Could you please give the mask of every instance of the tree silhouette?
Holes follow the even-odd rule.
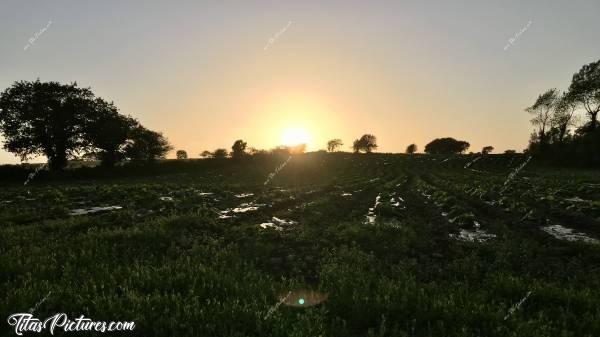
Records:
[[[212,157],[216,159],[223,159],[227,158],[228,154],[227,150],[222,148],[218,149],[217,149],[212,153]]]
[[[199,155],[203,158],[208,158],[212,157],[212,152],[208,151],[209,150],[205,150]]]
[[[590,130],[595,131],[597,124],[597,116],[600,109],[600,60],[585,65],[576,73],[573,75],[571,84],[569,88],[569,93],[578,104],[579,106],[583,106],[590,119],[589,126]]]
[[[83,138],[89,151],[91,151],[96,158],[101,160],[101,166],[111,167],[125,156],[122,151],[131,129],[140,126],[138,122],[130,117],[120,115],[113,103],[109,103],[99,98],[94,101],[93,108],[89,110],[84,120],[83,129]]]
[[[327,142],[327,149],[329,152],[333,152],[335,151],[342,146],[343,146],[343,143],[341,139],[332,139]]]
[[[145,129],[135,119],[120,114],[114,103],[95,97],[90,88],[79,88],[76,83],[68,84],[61,84],[57,82],[41,82],[39,79],[33,82],[24,81],[16,82],[0,95],[0,131],[5,137],[4,149],[20,156],[22,160],[39,155],[44,155],[48,158],[50,169],[55,171],[65,168],[68,158],[75,158],[82,153],[100,160],[102,166],[112,166],[121,159],[127,157],[133,160],[157,158],[163,157],[170,148],[167,141],[161,134]]]
[[[571,165],[600,166],[600,135],[597,118],[600,111],[600,60],[582,66],[578,72],[573,75],[568,91],[559,95],[556,89],[551,89],[539,96],[533,105],[525,110],[535,115],[531,121],[536,128],[531,135],[527,153],[536,156],[542,157],[548,162]],[[587,121],[571,133],[571,128],[575,126],[578,120],[577,112],[582,110],[586,113]]]
[[[570,127],[574,126],[575,122],[574,114],[577,108],[577,103],[573,94],[568,92],[564,92],[557,100],[553,107],[553,114],[551,118],[552,134],[555,135],[555,141],[562,144],[566,135]]]
[[[504,153],[505,154],[516,154],[516,150],[508,149],[509,150],[505,150]]]
[[[406,149],[406,153],[409,154],[413,154],[417,152],[417,145],[413,143],[413,144],[408,145]]]
[[[557,101],[557,89],[548,89],[544,94],[539,95],[537,99],[532,106],[526,108],[526,111],[534,115],[534,116],[531,120],[532,125],[539,127],[538,135],[539,141],[542,145],[547,143],[546,131],[549,127],[551,123],[551,113]]]
[[[455,139],[450,137],[442,138],[435,139],[429,143],[425,147],[425,152],[431,154],[458,154],[462,153],[468,149],[470,145],[468,142],[463,141],[459,141]]]
[[[131,130],[128,138],[128,142],[124,150],[126,158],[132,161],[139,162],[152,162],[158,159],[164,159],[166,155],[172,148],[165,137],[161,133],[149,130],[140,125],[138,125]]]
[[[247,154],[245,151],[247,147],[247,143],[242,140],[236,140],[233,145],[231,154],[232,158],[240,158],[246,155]]]
[[[482,149],[481,153],[485,155],[491,153],[494,149],[494,147],[492,146],[484,146]]]
[[[378,147],[377,143],[376,138],[374,135],[370,134],[364,134],[360,139],[356,139],[353,143],[353,149],[355,153],[359,153],[359,152],[363,151],[366,153],[370,153]]]
[[[186,159],[188,159],[188,156],[186,151],[184,150],[178,150],[176,153],[176,158],[181,160]]]
[[[77,87],[76,83],[64,85],[57,82],[42,82],[38,80],[34,82],[23,81],[15,83],[0,95],[0,130],[5,138],[4,149],[20,156],[22,160],[39,155],[44,155],[48,158],[50,170],[60,170],[66,166],[68,158],[83,150],[85,144],[82,134],[85,115],[93,109],[93,95],[90,89]]]

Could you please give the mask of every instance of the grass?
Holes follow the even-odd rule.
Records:
[[[33,315],[42,319],[59,312],[106,321],[135,321],[137,336],[596,336],[600,335],[600,245],[559,240],[540,230],[541,225],[560,224],[600,239],[600,174],[581,170],[558,170],[529,164],[501,194],[504,179],[526,158],[516,155],[489,155],[464,168],[474,156],[444,156],[354,155],[341,153],[297,155],[265,186],[266,177],[288,158],[261,157],[242,161],[164,163],[154,168],[120,168],[109,175],[85,168],[60,178],[39,176],[25,187],[17,181],[0,190],[0,293],[5,294],[0,306],[3,317],[30,309],[51,291]],[[318,305],[299,308],[283,304],[264,319],[280,300],[278,294],[309,288],[329,295]],[[484,243],[451,240],[449,234],[473,227],[473,221],[497,237]],[[79,216],[68,215],[73,208],[120,205],[122,210]],[[219,219],[220,212],[250,202],[266,205],[228,219]],[[257,225],[274,217],[299,222],[283,230],[262,229]],[[381,203],[375,209],[376,222],[366,225],[365,217],[379,194]],[[0,328],[2,335],[14,335],[13,328],[4,323]],[[505,320],[509,311],[531,291],[530,296]],[[245,199],[234,196],[240,193],[254,193]],[[585,201],[568,201],[576,196]],[[159,200],[167,195],[172,201]]]

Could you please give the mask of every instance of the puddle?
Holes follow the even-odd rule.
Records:
[[[228,213],[232,212],[235,213],[244,213],[257,210],[261,207],[266,205],[264,204],[255,204],[252,202],[250,203],[243,203],[237,207],[232,209],[228,209],[220,212],[221,216],[218,218],[224,219],[230,217]],[[225,216],[227,217],[222,217]]]
[[[93,207],[86,209],[73,209],[69,214],[73,216],[83,215],[109,211],[118,210],[122,209],[122,207],[120,206],[108,206],[104,207]]]
[[[352,193],[344,192],[346,193],[342,193],[341,196],[347,197],[348,196],[352,196]]]
[[[211,192],[198,192],[197,195],[201,196],[205,196],[212,195],[214,194]]]
[[[162,201],[167,201],[171,202],[175,200],[171,197],[160,197],[159,199]]]
[[[559,225],[551,225],[540,228],[545,232],[560,240],[573,241],[582,241],[588,243],[596,244],[600,243],[598,240],[590,237],[587,234],[579,232],[576,232],[572,229]]]
[[[460,241],[471,242],[484,242],[488,240],[493,239],[497,235],[488,233],[483,230],[476,229],[473,231],[469,230],[461,229],[459,234],[449,234],[450,237]]]
[[[380,194],[378,194],[375,200],[375,203],[373,207],[369,208],[369,211],[366,216],[365,224],[374,224],[376,219],[376,216],[374,212],[377,207],[380,203],[380,198],[381,198]]]
[[[280,231],[287,227],[294,225],[298,224],[297,223],[296,221],[288,220],[281,219],[276,217],[272,217],[271,222],[267,222],[259,224],[260,227],[264,229],[269,228],[273,228]]]
[[[273,228],[280,231],[284,229],[283,228],[274,224],[275,223],[267,222],[265,223],[263,223],[259,224],[260,227],[264,229],[271,228]]]
[[[402,205],[402,208],[401,205],[401,203],[404,203],[404,199],[402,197],[398,197],[398,199],[397,201],[394,197],[390,199],[390,201],[391,205],[395,207],[400,207],[403,209],[405,209],[405,206]]]
[[[588,202],[588,200],[585,200],[579,197],[571,197],[573,198],[568,198],[564,199],[565,201],[576,202]]]
[[[264,204],[259,204],[243,203],[245,204],[241,204],[240,207],[237,207],[231,210],[232,212],[237,213],[245,213],[245,212],[258,210],[261,206],[264,206]]]
[[[279,225],[284,226],[288,226],[297,224],[297,222],[296,221],[288,220],[281,219],[276,217],[272,217],[272,221],[278,224]]]
[[[249,197],[255,195],[252,193],[243,193],[235,195],[235,197],[240,198],[244,198]]]

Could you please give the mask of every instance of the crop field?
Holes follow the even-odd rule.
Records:
[[[169,168],[136,175],[132,167],[129,174],[96,176],[92,173],[66,179],[48,179],[41,174],[26,185],[21,181],[4,183],[0,191],[0,313],[6,317],[15,312],[32,312],[43,318],[58,312],[108,321],[116,318],[135,322],[134,336],[363,336],[600,336],[600,173],[592,171],[543,167],[521,154],[452,156],[379,154],[311,153],[291,156],[261,155],[237,161],[210,159],[158,163]],[[14,335],[14,329],[3,323],[0,335]]]

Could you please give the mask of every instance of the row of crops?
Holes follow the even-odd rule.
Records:
[[[549,169],[532,162],[517,170],[528,159],[521,155],[455,156],[312,154],[286,158],[230,163],[148,177],[87,179],[64,181],[34,181],[26,186],[16,183],[0,190],[0,270],[4,271],[0,289],[6,299],[0,302],[0,313],[6,315],[31,309],[39,318],[63,311],[74,317],[84,314],[97,320],[135,320],[139,336],[189,335],[248,336],[596,336],[600,330],[600,270],[599,225],[600,178],[593,172]],[[0,332],[10,334],[5,324]],[[285,167],[273,174],[286,161]]]

